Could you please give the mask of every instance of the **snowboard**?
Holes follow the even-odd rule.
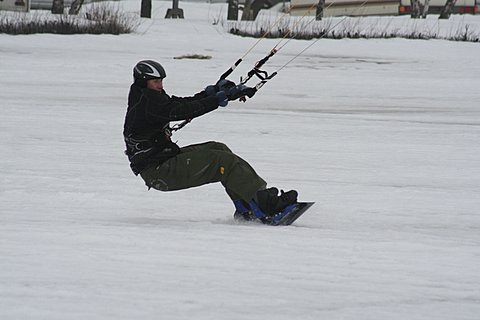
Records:
[[[261,219],[257,219],[251,211],[245,214],[235,212],[234,217],[236,221],[241,223],[246,222],[260,222],[267,225],[276,226],[285,226],[290,225],[294,222],[308,210],[316,202],[298,202],[287,207],[283,210],[277,214],[275,216]]]
[[[294,222],[308,210],[312,206],[316,203],[314,202],[298,202],[291,205],[286,208],[281,212],[275,215],[268,224],[275,226],[291,225]]]

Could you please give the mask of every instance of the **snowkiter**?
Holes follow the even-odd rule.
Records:
[[[190,97],[168,96],[163,87],[163,80],[166,76],[165,70],[158,62],[151,60],[142,60],[136,64],[133,70],[134,81],[130,88],[128,99],[128,108],[126,113],[123,133],[126,146],[126,154],[130,162],[130,166],[135,175],[140,175],[148,187],[163,191],[180,190],[216,182],[221,182],[235,206],[235,217],[249,220],[257,218],[264,221],[297,201],[297,191],[279,192],[277,188],[266,188],[267,184],[248,163],[230,150],[225,144],[213,141],[181,147],[171,140],[171,132],[170,122],[191,119],[201,116],[218,108],[227,106],[229,101],[238,99],[251,89],[243,85],[239,85],[227,80],[221,80],[214,85],[209,85],[202,91]]]

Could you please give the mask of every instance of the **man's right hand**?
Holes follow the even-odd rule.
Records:
[[[216,84],[217,92],[219,91],[223,91],[228,92],[229,89],[235,87],[236,85],[235,83],[229,80],[225,79],[220,79]]]
[[[225,79],[221,79],[214,85],[208,85],[205,89],[206,94],[209,96],[213,96],[217,94],[217,93],[221,91],[228,92],[228,90],[236,86],[234,82]]]

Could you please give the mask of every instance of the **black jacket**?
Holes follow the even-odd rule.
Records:
[[[126,146],[126,154],[129,159],[131,168],[136,175],[150,166],[157,165],[170,158],[175,156],[179,151],[178,145],[172,142],[170,138],[169,122],[195,118],[218,108],[218,102],[216,96],[209,96],[203,91],[191,97],[184,97],[184,98],[166,95],[165,91],[160,92],[146,88],[136,83],[131,85],[128,100],[128,108],[125,120],[123,133]]]

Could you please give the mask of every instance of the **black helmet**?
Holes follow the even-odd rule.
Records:
[[[166,73],[163,67],[159,63],[152,60],[142,60],[136,64],[133,70],[133,75],[135,80],[145,80],[158,79],[158,78],[162,79],[166,77]]]

